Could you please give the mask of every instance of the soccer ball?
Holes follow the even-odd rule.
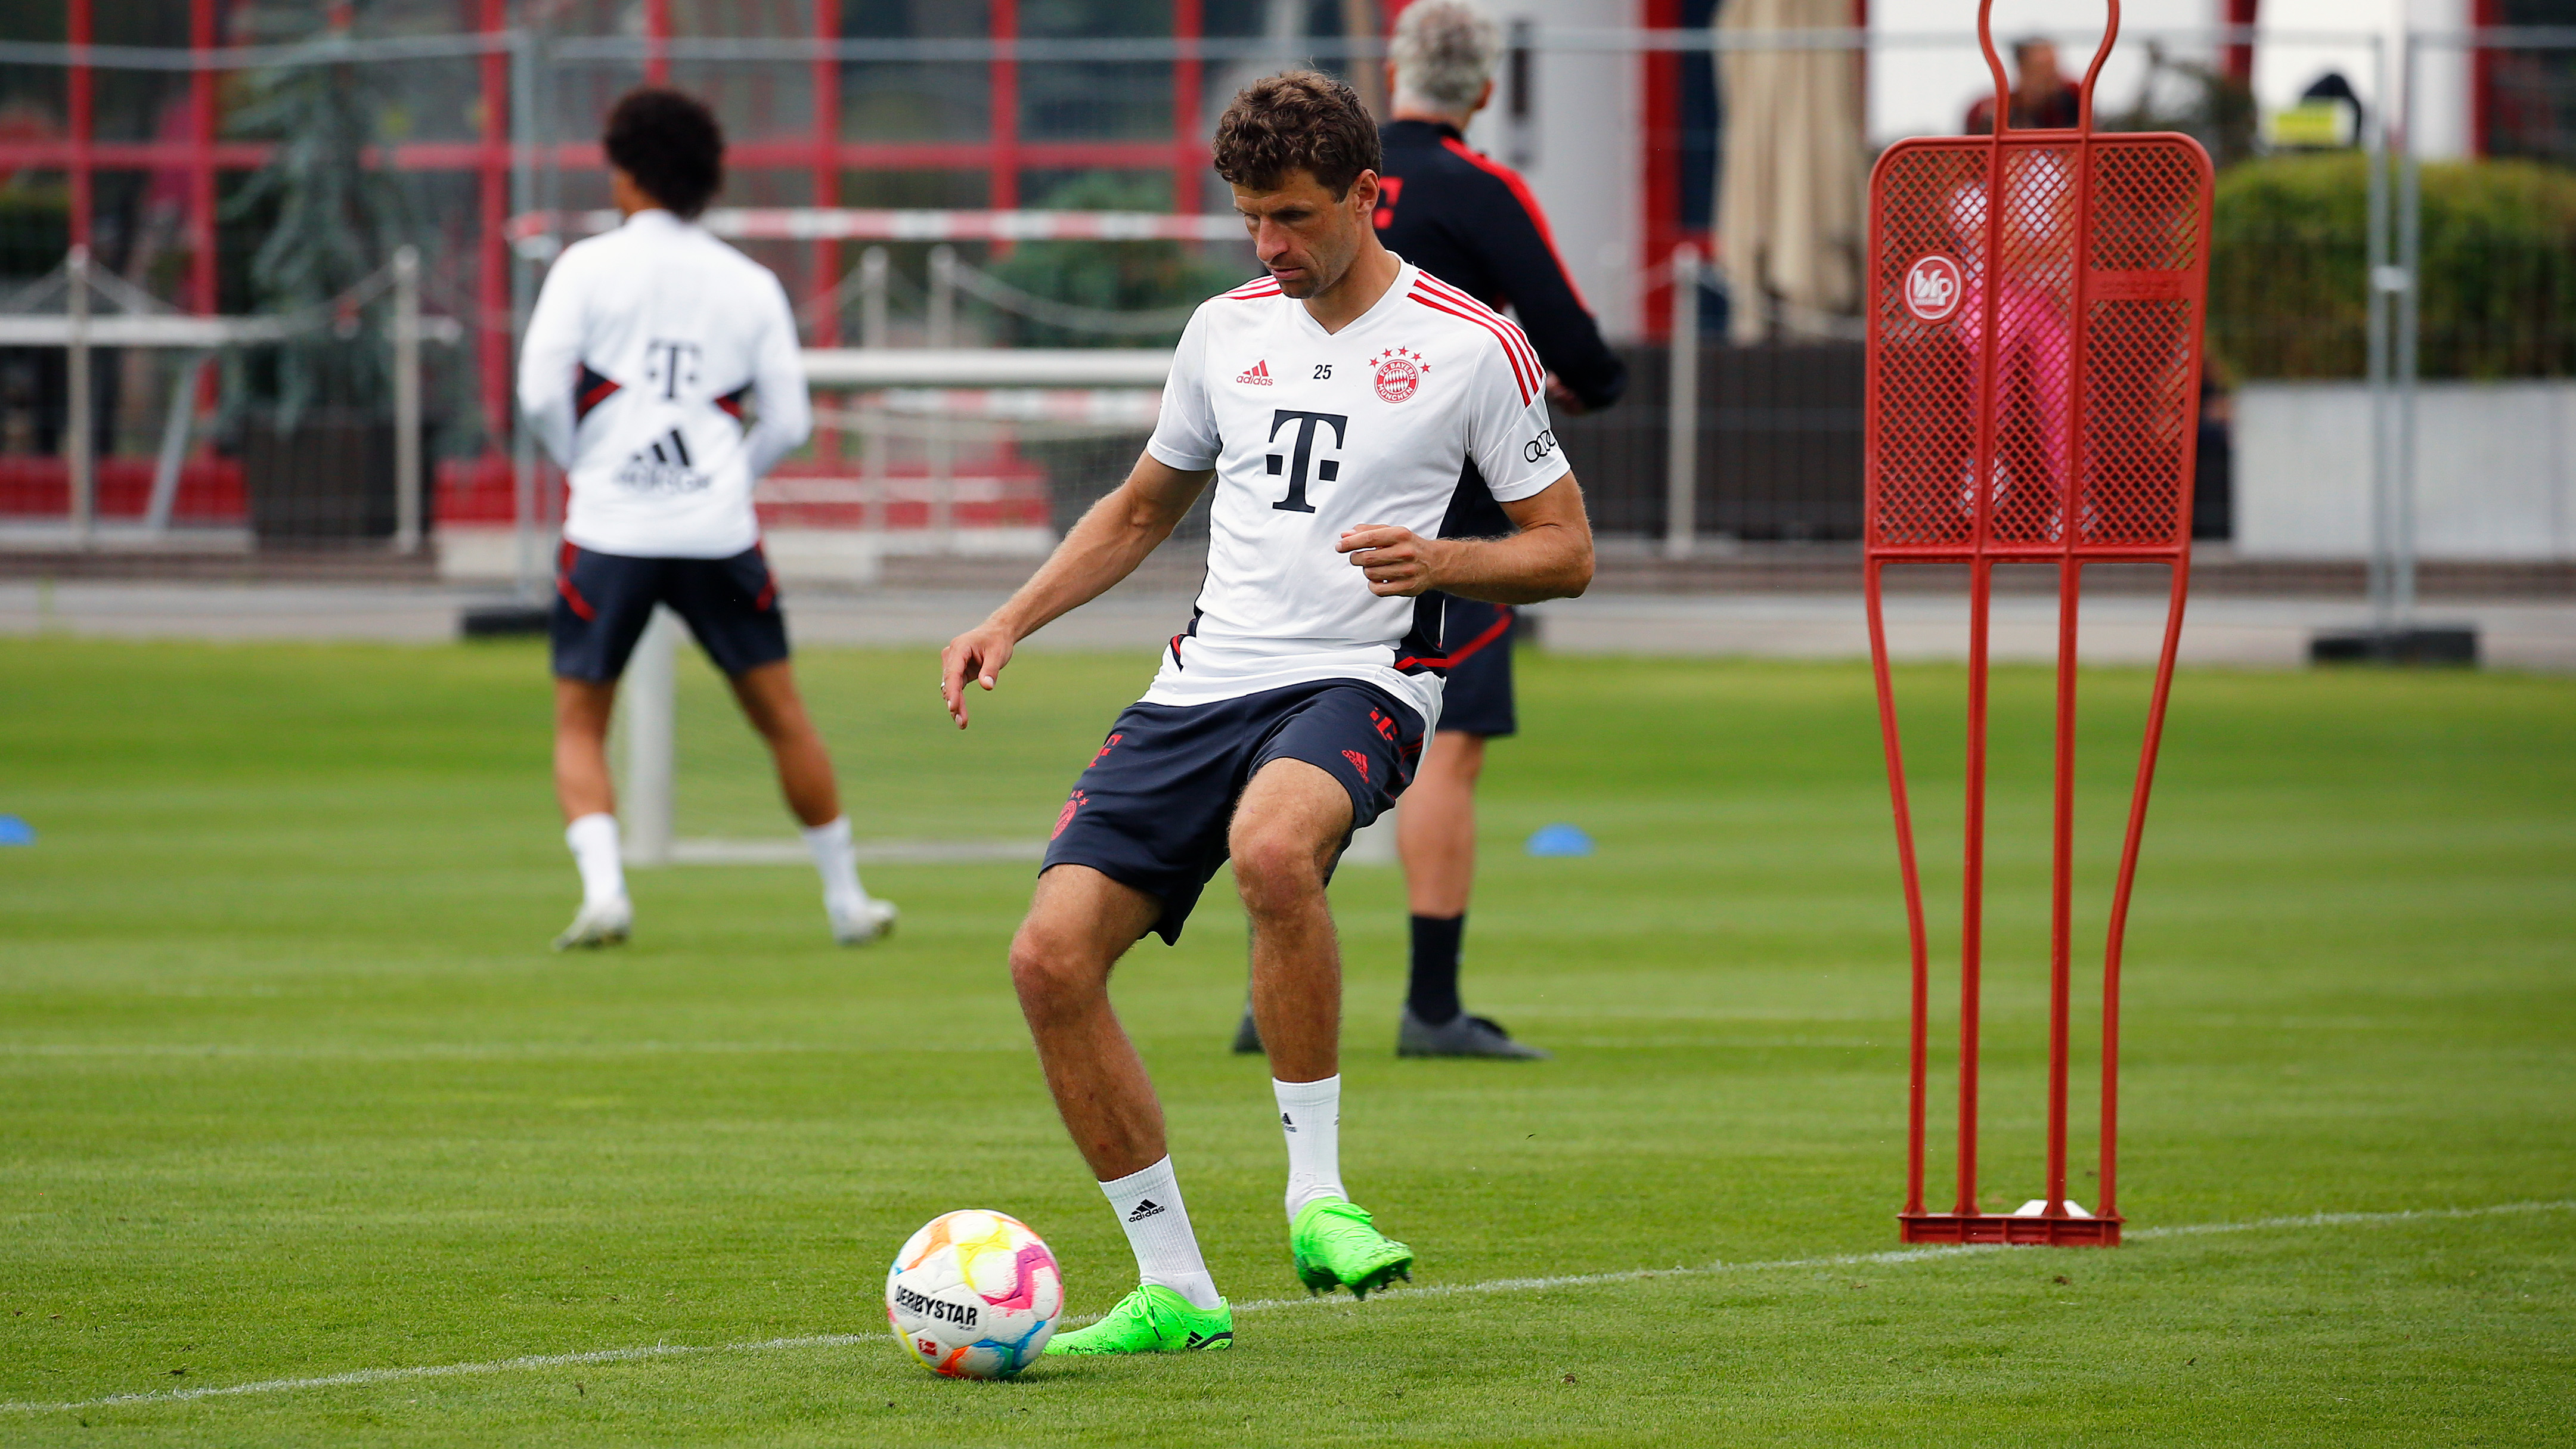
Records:
[[[961,1210],[935,1218],[908,1239],[889,1269],[885,1287],[887,1315],[896,1338],[929,1369],[949,1377],[998,1378],[1015,1374],[1039,1356],[1062,1314],[1063,1294],[1059,1267],[1050,1249],[1028,1226],[1009,1216],[986,1210]]]

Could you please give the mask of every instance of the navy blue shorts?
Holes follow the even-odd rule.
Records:
[[[1444,602],[1443,631],[1448,660],[1444,702],[1438,727],[1442,732],[1457,731],[1487,737],[1508,736],[1517,732],[1511,656],[1517,617],[1512,607],[1451,597]]]
[[[1351,680],[1323,680],[1192,707],[1137,702],[1122,713],[1060,813],[1041,871],[1063,864],[1082,864],[1163,901],[1163,913],[1152,930],[1175,944],[1204,886],[1229,856],[1229,828],[1237,801],[1256,771],[1276,758],[1298,759],[1332,773],[1350,793],[1355,831],[1380,817],[1409,782],[1423,746],[1423,722],[1415,711],[1374,686]]]
[[[566,542],[562,547],[550,624],[553,674],[562,678],[605,684],[619,678],[656,604],[667,604],[680,615],[709,657],[730,678],[790,656],[776,582],[759,546],[727,558],[647,558],[601,553]]]

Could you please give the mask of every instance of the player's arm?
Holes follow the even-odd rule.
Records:
[[[1146,454],[1141,456],[1127,480],[1088,509],[1036,573],[981,625],[955,638],[943,653],[942,692],[947,708],[961,729],[967,727],[966,684],[970,678],[989,691],[1018,643],[1048,623],[1105,592],[1127,576],[1171,534],[1213,474],[1213,469],[1181,470]]]
[[[1365,526],[1345,532],[1337,547],[1365,572],[1372,593],[1382,596],[1415,596],[1434,589],[1462,597],[1501,604],[1524,604],[1582,595],[1595,571],[1593,541],[1578,482],[1569,471],[1535,495],[1500,504],[1517,530],[1510,536],[1493,539],[1426,539],[1398,526]]]
[[[754,354],[753,390],[758,406],[756,420],[744,442],[753,478],[764,476],[778,461],[803,444],[811,434],[812,413],[808,386],[802,365],[793,310],[776,276],[763,271],[765,320]]]
[[[575,459],[575,371],[581,361],[586,307],[578,265],[558,262],[543,282],[523,339],[517,379],[518,401],[525,419],[559,465],[569,468]]]

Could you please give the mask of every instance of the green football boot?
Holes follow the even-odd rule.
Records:
[[[1103,1354],[1170,1353],[1230,1348],[1232,1336],[1230,1304],[1221,1299],[1213,1309],[1199,1310],[1180,1294],[1162,1285],[1145,1284],[1132,1291],[1096,1323],[1052,1337],[1045,1346],[1044,1354]]]
[[[1297,1213],[1292,1228],[1292,1254],[1296,1274],[1311,1292],[1327,1293],[1346,1286],[1360,1299],[1401,1277],[1409,1282],[1414,1255],[1407,1245],[1387,1238],[1373,1227],[1371,1214],[1356,1205],[1336,1198],[1311,1202]]]

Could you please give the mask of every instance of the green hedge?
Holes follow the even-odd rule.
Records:
[[[2213,356],[2235,378],[2356,378],[2366,374],[2366,170],[2362,155],[2346,154],[2269,158],[2229,167],[2216,181],[2209,340]],[[2423,244],[2419,369],[2427,377],[2494,378],[2576,375],[2576,173],[2525,161],[2431,163],[2422,168]]]

